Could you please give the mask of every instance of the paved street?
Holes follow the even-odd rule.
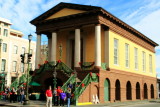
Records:
[[[116,106],[119,107],[160,107],[160,103],[151,103],[147,104],[138,104],[130,105],[120,106]],[[110,106],[113,107],[117,107],[115,106]],[[107,107],[107,106],[106,105],[106,107]],[[109,107],[109,106],[108,105],[108,107]]]
[[[77,106],[80,107],[160,107],[160,100],[149,100],[151,101],[146,100],[144,101],[139,101],[125,102],[109,103],[103,104],[91,105]],[[30,101],[30,105],[24,105],[20,103],[11,103],[7,101],[8,102],[0,101],[0,106],[5,107],[25,107],[23,106],[30,107],[45,107],[45,101]],[[72,105],[71,107],[76,107]],[[59,107],[57,106],[52,106],[55,107]],[[65,105],[64,107],[66,107]]]

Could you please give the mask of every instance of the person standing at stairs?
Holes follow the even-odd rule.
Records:
[[[58,106],[58,98],[57,89],[56,87],[53,91],[53,94],[54,106]]]
[[[51,86],[49,86],[49,87],[46,91],[46,100],[47,98],[46,107],[53,107],[52,106],[52,93]],[[49,105],[50,106],[48,106],[48,105]]]
[[[64,103],[66,99],[66,93],[63,92],[63,89],[62,92],[60,94],[60,106],[64,106]]]
[[[70,81],[68,85],[68,89],[69,87],[72,91],[73,85],[71,81]]]
[[[66,94],[67,98],[67,107],[70,107],[71,93],[71,89],[69,87]]]
[[[60,94],[62,91],[61,87],[59,85],[57,91],[57,98],[58,96],[57,100],[58,98],[57,102],[57,106],[59,106],[60,102]]]

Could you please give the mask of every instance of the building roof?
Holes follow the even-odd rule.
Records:
[[[119,19],[110,13],[108,12],[104,9],[100,7],[87,5],[74,4],[70,3],[64,3],[62,2],[52,8],[41,15],[32,20],[30,23],[34,25],[39,25],[37,24],[43,23],[49,21],[51,21],[49,20],[44,20],[53,14],[57,12],[62,9],[67,8],[72,9],[83,10],[87,12],[72,15],[61,17],[53,19],[50,19],[53,20],[55,20],[64,18],[68,18],[72,17],[72,18],[76,16],[83,15],[89,15],[91,13],[96,13],[97,15],[101,15],[106,17],[118,24],[119,24],[136,35],[140,38],[153,45],[154,46],[158,46],[158,44],[147,37],[135,29]]]
[[[19,35],[19,37],[22,37],[23,35],[24,34],[20,31],[14,29],[10,29],[10,33],[13,35]]]
[[[6,23],[10,25],[12,24],[10,21],[10,20],[0,17],[0,22]]]

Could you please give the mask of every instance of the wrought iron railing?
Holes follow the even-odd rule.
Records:
[[[10,87],[12,88],[13,86],[15,89],[19,88],[17,87],[23,85],[23,83],[26,83],[26,74],[24,74],[20,77],[15,79],[12,83]],[[32,76],[29,76],[29,84],[31,82],[32,78]]]
[[[61,88],[64,92],[66,92],[68,87],[68,83],[69,85],[71,82],[72,86],[75,82],[75,75],[72,75],[65,83]]]
[[[87,75],[84,79],[80,84],[78,87],[77,86],[74,92],[73,91],[74,97],[74,98],[78,98],[82,93],[91,81],[90,74],[87,74]]]
[[[17,77],[14,81],[14,83],[13,81],[10,87],[10,88],[14,87],[16,90],[19,85],[19,79]]]
[[[74,72],[72,69],[62,62],[60,63],[59,64],[57,68],[61,70],[68,75],[71,75],[72,72]]]
[[[83,92],[86,88],[91,82],[98,82],[99,78],[98,80],[99,77],[98,74],[94,73],[91,73],[87,74],[87,75],[84,79],[78,86],[78,88],[77,86],[74,92],[73,91],[74,96],[74,99],[73,100],[77,99]]]

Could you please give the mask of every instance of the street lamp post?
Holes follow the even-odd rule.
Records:
[[[26,78],[27,78],[26,85],[26,99],[24,103],[24,105],[30,104],[29,103],[29,92],[28,94],[29,86],[29,73],[30,69],[29,64],[29,59],[28,57],[27,65],[28,65],[27,69]],[[29,58],[30,50],[30,45],[32,37],[31,33],[29,36],[28,34],[29,45],[28,52],[28,56]]]
[[[54,85],[54,90],[56,87],[57,83],[56,79],[57,81],[56,76],[57,76],[56,67],[56,60],[54,63],[54,68],[53,77],[54,77],[53,81]]]

